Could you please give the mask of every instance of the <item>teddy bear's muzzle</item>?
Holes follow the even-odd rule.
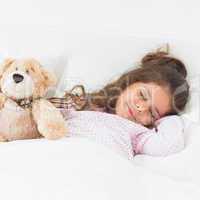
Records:
[[[19,83],[23,81],[24,80],[24,76],[20,75],[22,74],[15,74],[17,73],[13,74],[13,81],[14,79],[15,83]]]

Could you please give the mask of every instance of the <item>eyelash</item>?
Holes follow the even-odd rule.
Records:
[[[141,91],[140,90],[140,96],[144,99],[142,100],[146,100],[145,101],[149,99],[145,98]],[[154,119],[155,118],[152,112],[150,110],[151,117]]]
[[[144,99],[142,100],[146,100],[145,101],[149,99],[145,98],[142,92],[140,92],[140,96]]]

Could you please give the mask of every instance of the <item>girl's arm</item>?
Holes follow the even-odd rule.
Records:
[[[136,154],[147,154],[153,156],[165,156],[181,151],[184,147],[185,146],[184,141],[184,125],[182,120],[180,116],[176,115],[170,115],[172,116],[167,116],[160,119],[156,121],[157,127],[157,133],[155,129],[156,128],[151,129],[135,136],[134,135],[133,143],[133,147]]]

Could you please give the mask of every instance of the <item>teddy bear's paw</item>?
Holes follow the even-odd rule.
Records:
[[[40,126],[38,126],[39,131],[41,134],[42,135],[46,138],[52,140],[61,138],[65,136],[67,132],[67,130],[65,126],[65,124],[53,122],[52,122],[47,123],[46,121],[46,123]]]

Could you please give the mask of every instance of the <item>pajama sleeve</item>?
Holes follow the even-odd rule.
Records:
[[[170,115],[172,116],[167,116],[160,119],[156,121],[157,127],[157,132],[154,127],[153,129],[149,129],[146,131],[135,136],[134,145],[133,144],[135,154],[147,154],[153,156],[165,156],[181,151],[184,147],[185,146],[184,141],[184,125],[182,120],[180,116],[176,115]]]

